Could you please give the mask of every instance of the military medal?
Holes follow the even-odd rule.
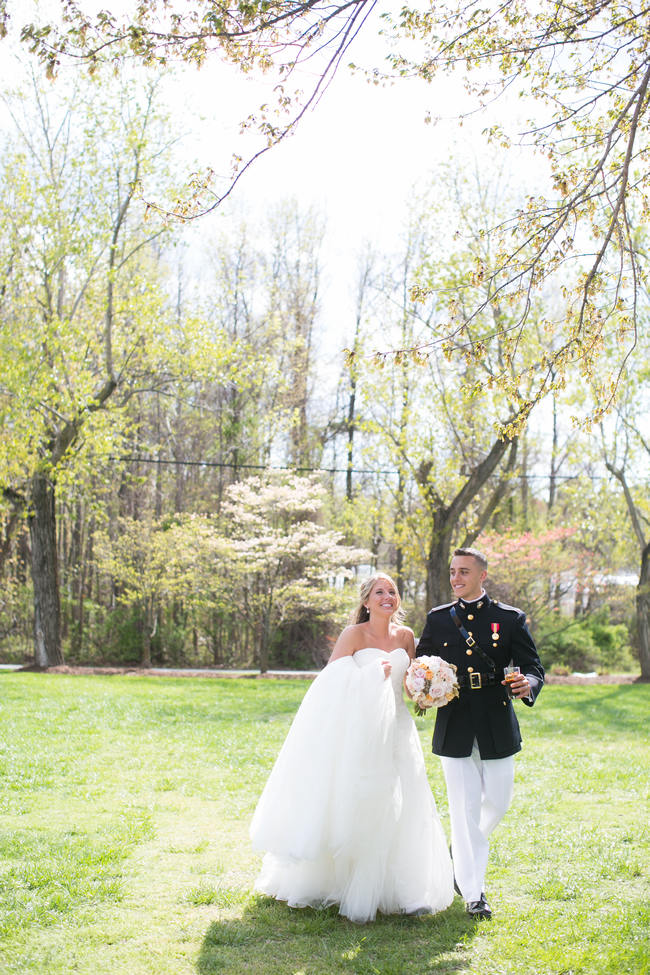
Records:
[[[491,625],[492,633],[492,637],[493,641],[498,641],[500,637],[499,631],[500,625],[499,623],[492,623]]]

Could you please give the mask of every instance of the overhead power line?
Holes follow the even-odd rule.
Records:
[[[237,470],[282,471],[289,471],[297,473],[313,472],[318,473],[342,473],[371,474],[392,474],[396,475],[400,472],[394,470],[316,467],[312,466],[276,465],[268,465],[228,462],[206,461],[152,458],[135,456],[122,456],[118,458],[109,458],[113,460],[168,466],[187,466],[209,468],[221,468]]]
[[[231,461],[204,461],[134,456],[110,457],[110,459],[126,462],[149,464],[161,466],[181,466],[238,470],[279,471],[290,471],[296,473],[326,473],[330,474],[343,473],[365,474],[400,475],[398,470],[345,468],[314,466],[272,465],[241,463],[235,463]],[[587,478],[591,480],[609,479],[609,475],[598,475],[576,474],[572,475],[528,474],[512,474],[513,478],[532,480],[561,480],[566,481]]]

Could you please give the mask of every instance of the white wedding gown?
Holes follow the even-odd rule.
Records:
[[[453,899],[453,869],[426,773],[423,753],[415,725],[402,697],[402,681],[410,659],[404,648],[390,652],[368,647],[328,665],[315,679],[303,699],[255,810],[250,832],[254,849],[267,851],[255,888],[294,907],[340,905],[340,913],[357,923],[373,920],[377,911],[387,913],[437,912],[447,907]],[[381,660],[391,659],[391,677],[385,680]]]

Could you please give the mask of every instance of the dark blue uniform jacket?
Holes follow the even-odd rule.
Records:
[[[531,685],[531,700],[523,699],[523,703],[532,706],[543,685],[544,671],[522,610],[493,600],[486,595],[477,602],[465,604],[462,600],[436,607],[429,612],[423,633],[417,648],[417,655],[436,655],[455,665],[462,683],[472,681],[477,687],[461,687],[459,698],[438,709],[433,738],[433,750],[435,754],[452,757],[469,757],[476,738],[482,759],[504,758],[521,750],[521,735],[513,704],[500,682],[503,678],[503,668],[511,662],[527,675]],[[496,683],[486,687],[489,665],[474,648],[471,652],[449,612],[452,605],[456,607],[458,617],[483,652],[490,656],[495,664]]]

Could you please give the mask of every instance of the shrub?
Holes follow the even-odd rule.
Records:
[[[23,664],[33,660],[33,593],[31,583],[24,583],[12,577],[3,577],[0,583],[0,662],[10,664]]]
[[[137,666],[141,660],[142,648],[142,617],[136,607],[118,605],[110,611],[98,617],[93,627],[88,629],[92,635],[88,642],[92,644],[91,660],[88,659],[88,645],[85,649],[78,662],[102,664],[109,664],[117,666]],[[70,658],[69,663],[77,662]]]
[[[609,612],[604,606],[601,610],[588,617],[570,622],[565,626],[545,633],[541,633],[538,642],[542,659],[546,667],[553,668],[558,672],[564,670],[583,672],[600,671],[598,672],[634,671],[638,669],[638,664],[635,660],[631,649],[628,628],[623,624],[613,624],[609,622]]]

